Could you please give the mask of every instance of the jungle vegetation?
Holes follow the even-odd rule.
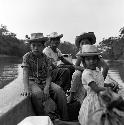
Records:
[[[0,55],[2,55],[17,56],[21,57],[28,51],[30,51],[30,48],[28,44],[25,44],[25,41],[17,38],[16,34],[9,31],[5,25],[1,25],[0,28]],[[119,30],[119,34],[118,37],[110,37],[106,39],[104,39],[99,43],[98,47],[102,53],[102,55],[104,58],[113,60],[124,59],[124,27],[123,27]],[[60,44],[59,49],[61,50],[63,54],[72,54],[73,58],[75,58],[75,56],[78,51],[78,50],[75,45],[76,44],[73,44],[68,41],[65,41]]]

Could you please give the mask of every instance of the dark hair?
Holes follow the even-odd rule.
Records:
[[[60,37],[56,37],[54,38],[50,38],[50,41],[55,40],[60,40]]]
[[[86,68],[85,58],[90,56],[82,56],[82,62],[84,67]],[[100,59],[98,55],[94,55],[94,57],[96,57],[98,63],[100,60]]]

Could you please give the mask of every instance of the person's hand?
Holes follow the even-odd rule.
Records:
[[[43,101],[47,100],[49,97],[49,86],[45,86],[44,88],[44,92]]]
[[[68,96],[67,99],[67,103],[71,103],[73,100],[71,96]]]
[[[75,70],[83,71],[84,69],[84,68],[80,66],[76,66],[74,65],[72,66],[76,69]]]
[[[31,90],[27,89],[25,89],[21,92],[21,96],[31,96],[32,93]]]

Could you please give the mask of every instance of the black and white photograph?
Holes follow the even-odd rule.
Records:
[[[0,0],[0,125],[124,125],[124,13],[124,0]]]

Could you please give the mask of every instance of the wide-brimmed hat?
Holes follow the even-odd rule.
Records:
[[[28,43],[35,42],[44,42],[45,43],[48,39],[48,37],[44,37],[43,33],[32,33],[30,38],[26,39],[27,44]]]
[[[78,36],[76,36],[75,43],[75,44],[77,47],[78,49],[80,46],[80,41],[83,39],[89,39],[93,45],[94,44],[96,43],[96,38],[94,32],[90,32],[86,33],[87,32],[83,33]]]
[[[63,34],[58,34],[57,32],[53,32],[50,34],[46,36],[51,39],[52,38],[62,38],[63,36]]]
[[[100,55],[100,53],[98,49],[95,45],[83,45],[80,51],[77,55],[78,56],[91,56]]]

